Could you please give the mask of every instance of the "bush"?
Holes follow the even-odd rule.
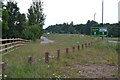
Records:
[[[41,28],[39,24],[36,24],[31,26],[25,27],[27,28],[23,30],[23,38],[26,39],[30,40],[30,39],[35,41],[35,40],[40,38],[42,34],[42,26]]]

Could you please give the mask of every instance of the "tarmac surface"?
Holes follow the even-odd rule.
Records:
[[[41,39],[45,40],[40,43],[41,44],[53,43],[54,41],[53,40],[49,40],[48,38],[41,36]]]

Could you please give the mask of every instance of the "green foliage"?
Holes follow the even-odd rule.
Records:
[[[15,38],[17,37],[26,39],[30,39],[35,40],[41,37],[42,33],[42,27],[44,23],[45,17],[43,11],[42,13],[43,7],[42,9],[42,4],[41,0],[40,2],[33,2],[33,5],[28,10],[29,14],[28,12],[28,17],[29,21],[27,21],[25,14],[21,14],[19,11],[19,7],[18,7],[16,2],[14,1],[10,2],[7,2],[7,4],[3,6],[5,8],[2,10],[3,14],[2,19],[3,19],[2,23],[3,29],[2,27],[3,31],[3,36],[1,37],[6,38],[6,37],[9,38]]]
[[[74,25],[74,24],[72,21],[70,24],[66,23],[60,24],[52,25],[45,29],[45,32],[60,33],[63,32],[61,33],[74,34],[79,34],[77,33],[85,34],[89,35],[90,33],[90,28],[95,26],[99,24],[98,23],[94,21],[90,21],[88,20],[87,24],[82,24]]]
[[[29,21],[29,25],[39,24],[37,23],[39,23],[41,27],[44,25],[45,15],[44,16],[42,5],[43,7],[43,2],[41,2],[41,0],[38,2],[33,2],[33,3],[28,10],[28,14],[27,14]]]
[[[17,7],[17,3],[15,2],[7,2],[7,5],[5,5],[2,7],[6,9],[3,9],[3,17],[2,15],[3,22],[2,20],[3,27],[2,25],[3,29],[2,27],[3,33],[2,31],[3,35],[2,37],[4,38],[8,37],[6,38],[10,38],[15,37],[13,38],[21,36],[20,35],[19,27],[21,26],[17,26],[20,24],[18,16],[20,15],[19,8]]]
[[[8,24],[7,19],[8,21],[8,13],[5,8],[4,10],[3,8],[3,12],[1,13],[3,13],[2,18],[3,22],[2,20],[2,25],[3,31],[5,31],[9,30]]]
[[[2,6],[3,4],[1,0],[0,1],[0,19],[2,15]]]
[[[72,21],[70,24],[66,23],[53,25],[47,27],[44,31],[45,32],[55,33],[66,34],[83,34],[90,35],[91,33],[91,27],[102,27],[102,26],[101,22],[99,25],[98,22],[88,20],[86,24],[80,24],[74,25]],[[103,25],[105,26],[103,27],[107,27],[108,31],[108,36],[109,38],[112,34],[113,37],[119,37],[120,27],[120,23],[112,24],[107,23]]]
[[[74,27],[70,26],[68,29],[68,32],[72,34],[76,33],[76,31]]]
[[[23,32],[23,38],[28,39],[36,40],[36,39],[40,38],[42,33],[42,29],[39,24],[34,25],[30,26],[29,26],[24,29]]]
[[[8,13],[6,9],[5,10],[5,5],[2,5],[3,10],[2,11],[2,33],[3,35],[1,36],[5,37],[7,34],[8,29],[9,31],[8,22]]]

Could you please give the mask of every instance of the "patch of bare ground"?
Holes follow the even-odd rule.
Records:
[[[79,69],[79,71],[80,72],[76,73],[76,77],[77,76],[84,78],[104,78],[102,77],[107,78],[117,78],[118,74],[118,66],[105,64],[87,64],[83,65],[77,65],[73,67]]]

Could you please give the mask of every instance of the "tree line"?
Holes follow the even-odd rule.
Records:
[[[104,24],[100,23],[97,22],[92,20],[93,21],[88,20],[86,24],[78,24],[74,25],[73,20],[70,24],[66,23],[53,25],[48,26],[48,27],[43,31],[47,33],[51,33],[66,34],[82,34],[91,35],[91,27],[102,27],[103,24],[103,27],[107,27],[108,31],[108,36],[109,38],[112,34],[113,37],[119,37],[120,27],[120,22],[118,23],[111,24],[109,23]]]
[[[17,2],[13,1],[9,2],[7,2],[6,6],[5,4],[1,2],[2,6],[2,19],[1,24],[2,22],[2,38],[16,38],[20,37],[18,38],[29,39],[35,40],[39,38],[40,38],[43,33],[43,27],[46,15],[45,17],[45,14],[43,12],[43,2],[41,2],[41,0],[38,1],[40,2],[33,2],[28,10],[28,13],[27,14],[21,13],[20,13],[18,5],[17,7]]]

